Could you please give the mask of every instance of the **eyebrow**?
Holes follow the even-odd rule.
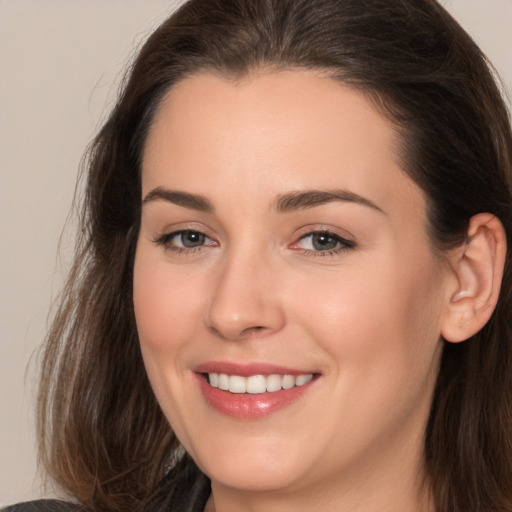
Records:
[[[211,213],[215,210],[212,204],[205,196],[174,190],[170,190],[157,187],[149,192],[144,198],[141,205],[144,205],[157,200],[163,200],[187,208],[197,210],[202,212]]]
[[[373,202],[366,198],[350,191],[337,189],[327,191],[317,190],[293,192],[279,196],[276,202],[276,208],[278,212],[284,213],[297,210],[302,210],[317,207],[332,202],[338,201],[358,204],[372,209],[384,214],[386,213]]]
[[[284,213],[312,208],[336,201],[358,204],[372,209],[380,213],[385,214],[385,212],[373,202],[364,197],[352,192],[344,190],[332,190],[328,191],[316,190],[307,190],[288,193],[278,196],[274,206],[279,213]],[[142,201],[142,205],[159,200],[163,200],[187,208],[207,213],[213,213],[216,209],[206,196],[175,190],[165,189],[161,187],[157,187],[149,192]]]

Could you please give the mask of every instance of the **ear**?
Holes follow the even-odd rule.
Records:
[[[467,240],[463,247],[456,249],[449,257],[451,266],[456,279],[450,283],[448,293],[449,301],[442,320],[441,333],[445,340],[451,342],[460,342],[469,338],[480,330],[488,321],[497,303],[502,279],[506,253],[506,236],[503,226],[498,218],[488,213],[480,213],[470,219]]]

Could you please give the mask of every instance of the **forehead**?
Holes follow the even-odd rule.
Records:
[[[419,189],[401,170],[397,152],[396,132],[391,122],[382,116],[364,94],[317,72],[296,70],[270,73],[260,73],[239,81],[207,73],[193,75],[180,82],[167,93],[156,115],[148,136],[143,159],[143,193],[157,186],[170,186],[198,193],[214,193],[212,179],[241,198],[254,199],[261,190],[267,194],[279,194],[284,187],[290,190],[342,188],[369,198],[372,202],[385,204],[413,196],[412,201],[423,206],[423,198]]]

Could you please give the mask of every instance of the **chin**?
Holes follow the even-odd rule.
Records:
[[[301,479],[300,461],[301,457],[292,457],[290,453],[301,454],[297,449],[284,455],[281,450],[272,450],[267,443],[267,447],[248,447],[246,442],[245,447],[241,445],[236,448],[224,450],[220,453],[210,453],[199,457],[193,456],[201,470],[213,481],[223,486],[249,492],[260,492],[281,490],[292,486],[294,482]]]
[[[296,475],[277,464],[270,464],[263,467],[250,467],[250,463],[241,461],[240,464],[218,464],[213,468],[205,468],[204,470],[211,480],[217,484],[245,492],[273,492],[286,489],[293,485],[296,479]]]

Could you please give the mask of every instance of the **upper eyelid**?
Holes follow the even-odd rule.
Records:
[[[349,246],[355,246],[356,242],[353,240],[337,233],[332,231],[324,230],[314,230],[316,231],[311,231],[299,236],[297,240],[291,245],[293,245],[306,238],[318,234],[325,234],[334,238],[338,239],[338,241]]]
[[[355,243],[355,236],[350,232],[346,229],[341,228],[330,225],[322,224],[309,224],[302,227],[296,230],[296,237],[301,238],[310,234],[321,233],[328,233],[341,238],[342,239],[351,241]]]
[[[305,227],[298,231],[305,230],[297,235],[296,236],[296,240],[298,240],[311,235],[322,233],[331,235],[347,241],[353,242],[351,233],[342,234],[332,228],[323,227],[315,228],[309,228]],[[208,234],[208,230],[191,227],[183,227],[183,228],[163,230],[159,236],[164,236],[171,237],[186,232],[196,232],[201,234],[210,239],[214,237]]]
[[[213,238],[213,230],[209,228],[203,224],[195,221],[190,222],[184,221],[186,222],[180,222],[165,224],[160,228],[155,227],[152,231],[156,233],[156,236],[161,236],[175,234],[189,231],[201,233],[210,238]]]
[[[302,239],[309,236],[320,233],[324,233],[339,238],[341,242],[345,242],[353,246],[357,245],[354,235],[347,230],[342,228],[324,224],[311,224],[302,226],[295,230],[295,234],[291,238],[287,245],[291,246],[297,243]],[[219,237],[212,233],[212,230],[203,225],[198,226],[195,222],[191,223],[184,222],[181,226],[172,226],[159,230],[151,239],[156,242],[160,241],[163,239],[169,240],[178,235],[185,232],[196,232],[202,234],[208,239],[219,244],[220,242]]]
[[[320,229],[318,230],[314,230],[305,232],[305,233],[300,235],[299,238],[300,239],[317,234],[324,234],[332,236],[340,239],[343,240],[351,241],[349,237],[343,235],[332,230],[324,229]]]
[[[161,247],[164,251],[179,254],[191,254],[199,252],[202,252],[208,248],[217,246],[219,242],[217,242],[206,234],[201,231],[194,229],[179,229],[177,230],[165,232],[151,239],[155,245]],[[193,232],[201,234],[205,237],[204,243],[196,246],[188,247],[175,242],[172,243],[173,239],[179,235],[188,232]]]
[[[321,255],[325,256],[330,255],[337,255],[349,250],[357,248],[358,244],[353,236],[346,231],[332,226],[318,225],[314,226],[310,225],[308,226],[304,226],[300,229],[298,234],[296,233],[293,241],[287,246],[294,251],[299,251],[305,254],[313,256],[317,255]],[[325,234],[334,237],[337,241],[336,247],[328,249],[322,250],[311,248],[301,246],[308,237],[312,237],[317,234]],[[342,230],[343,234],[340,233]]]
[[[180,228],[182,229],[165,230],[161,234],[157,235],[157,239],[163,239],[161,238],[171,239],[181,234],[189,232],[196,233],[203,235],[207,240],[214,240],[208,233],[203,230],[190,228]]]

